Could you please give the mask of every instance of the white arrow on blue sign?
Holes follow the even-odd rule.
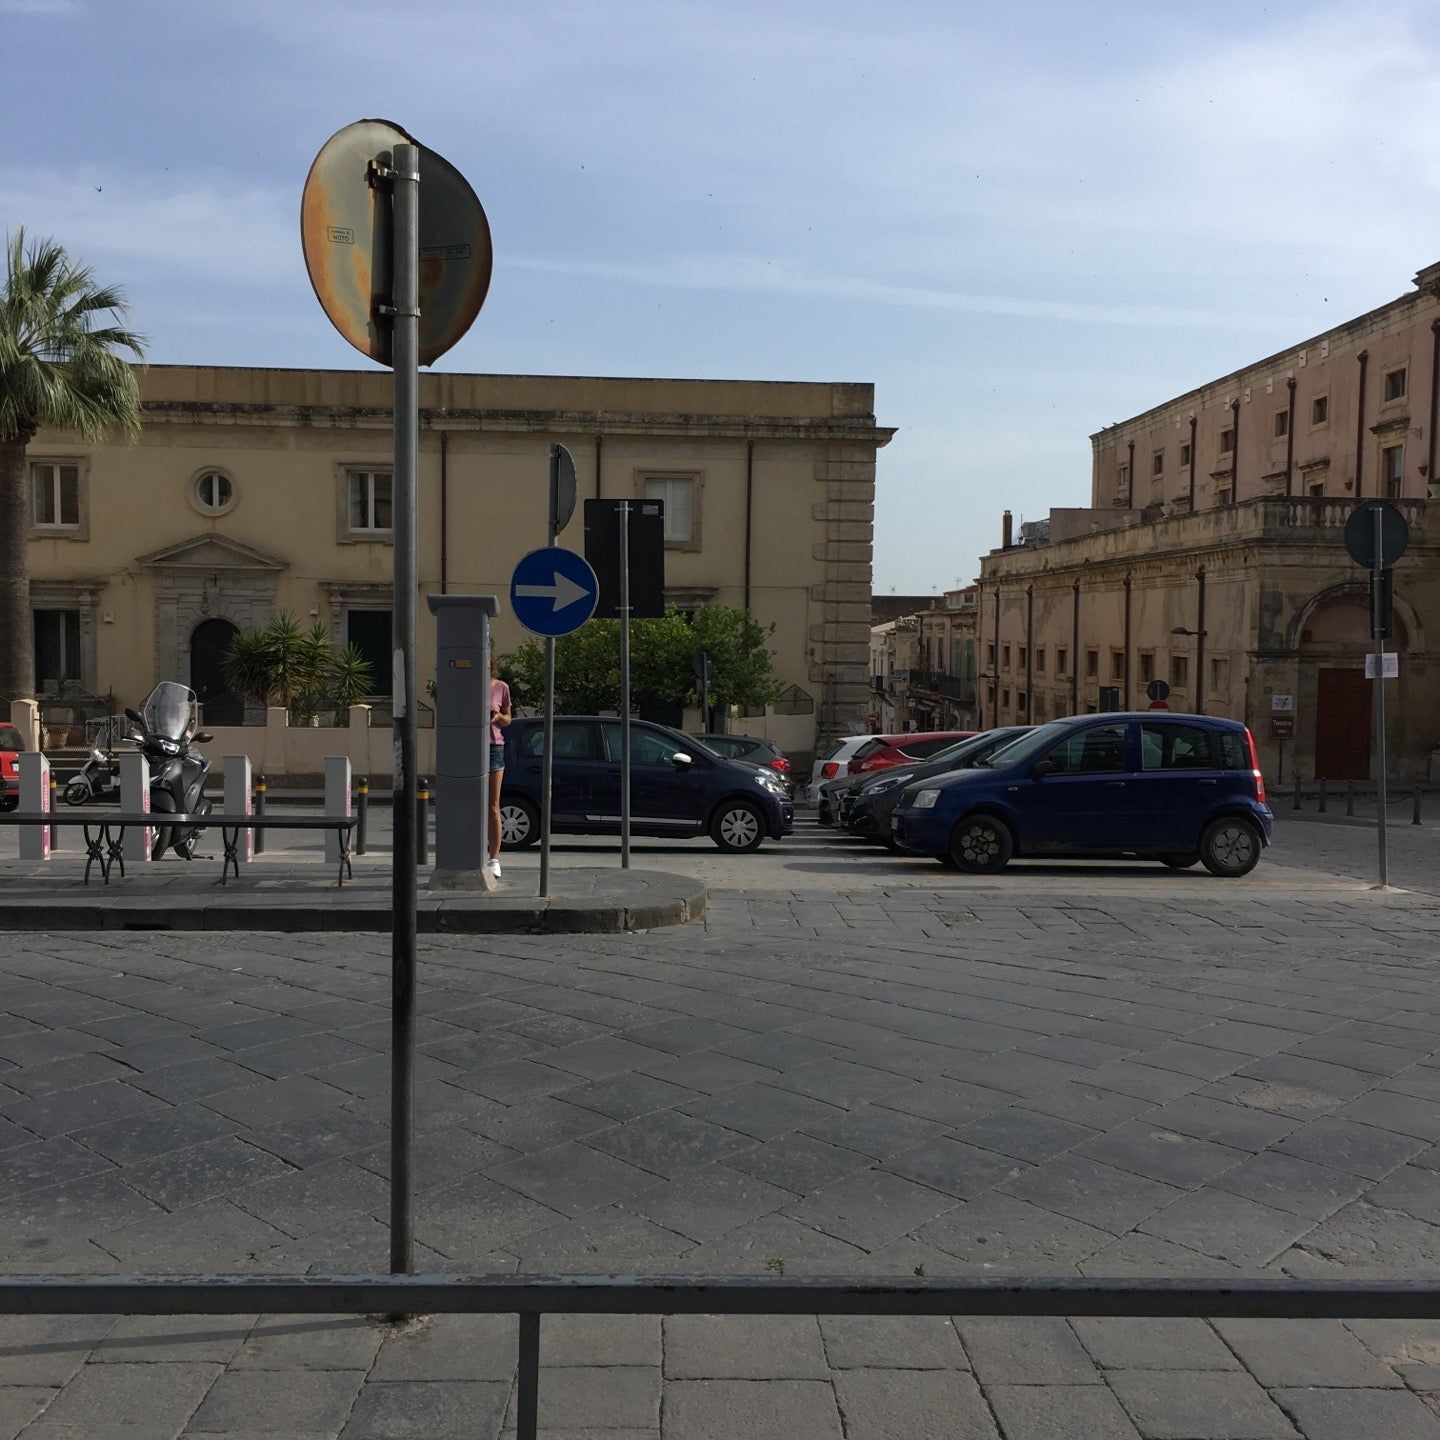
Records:
[[[512,612],[525,628],[540,636],[561,636],[579,629],[592,615],[598,602],[598,581],[592,568],[582,555],[561,547],[549,547],[532,551],[520,560],[513,573],[510,590]]]

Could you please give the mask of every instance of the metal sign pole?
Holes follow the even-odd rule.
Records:
[[[1383,542],[1384,510],[1377,506],[1374,512],[1374,552],[1372,574],[1372,625],[1375,655],[1374,712],[1378,810],[1377,819],[1379,886],[1388,887],[1386,742],[1385,729],[1384,671],[1384,619],[1382,608],[1384,555]]]
[[[394,537],[393,732],[394,744],[392,906],[391,1272],[408,1275],[413,1267],[414,1058],[416,1019],[416,807],[417,773],[415,713],[417,621],[417,527],[419,296],[419,147],[399,143],[392,149],[394,457],[392,494]]]
[[[631,813],[630,654],[629,531],[630,502],[622,500],[619,509],[620,662],[621,758],[621,868],[630,868]]]
[[[556,638],[546,635],[544,643],[545,676],[541,802],[541,833],[539,898],[548,898],[551,851],[551,834],[555,700],[555,662]],[[547,527],[547,547],[554,547],[558,537],[557,510],[560,464],[559,446],[551,444],[549,458],[549,475],[550,497]]]

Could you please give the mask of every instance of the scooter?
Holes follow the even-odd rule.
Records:
[[[118,788],[119,766],[114,759],[99,748],[94,748],[80,771],[73,775],[66,785],[63,794],[64,801],[71,806],[80,806],[100,800],[114,793]]]
[[[154,814],[208,814],[212,807],[203,790],[212,765],[193,742],[204,743],[214,738],[209,733],[192,731],[196,697],[191,689],[172,682],[157,683],[140,711],[127,708],[126,716],[142,728],[136,742],[148,763],[150,811]],[[160,825],[156,825],[151,860],[157,860],[170,848],[187,861],[193,859],[195,843],[205,827],[198,825]]]

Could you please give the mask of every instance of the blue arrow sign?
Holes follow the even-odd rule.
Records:
[[[561,636],[579,629],[592,615],[598,602],[599,586],[595,573],[582,555],[561,547],[550,547],[532,551],[520,560],[513,573],[510,590],[512,612],[525,628],[540,636]]]

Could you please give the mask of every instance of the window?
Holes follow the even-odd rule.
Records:
[[[392,477],[388,470],[347,469],[345,473],[347,516],[347,532],[351,535],[390,535],[393,527],[392,494]]]
[[[1046,668],[1046,652],[1045,647],[1037,647],[1035,654],[1035,673],[1044,675]]]
[[[1017,693],[1017,713],[1022,715],[1026,713],[1028,704],[1028,692],[1020,689]]]
[[[1018,665],[1021,670],[1025,670],[1028,662],[1028,646],[1021,645],[1018,651]]]
[[[1287,436],[1289,431],[1289,420],[1288,409],[1276,410],[1274,417],[1274,437],[1283,438]]]
[[[235,487],[229,475],[217,470],[205,470],[193,478],[190,488],[191,503],[203,514],[216,515],[228,512],[233,506],[235,499]]]
[[[1098,679],[1099,667],[1099,653],[1098,648],[1088,648],[1086,654],[1086,678]]]
[[[1191,445],[1188,441],[1182,443],[1180,449],[1179,461],[1181,468],[1187,468],[1190,466],[1192,457],[1192,449]]]
[[[1232,494],[1232,489],[1228,486],[1217,488],[1215,495],[1215,503],[1218,505],[1227,505],[1231,502]]]
[[[1221,429],[1219,446],[1221,454],[1228,454],[1234,451],[1235,437],[1235,430],[1232,425]]]
[[[393,688],[392,613],[390,609],[351,609],[346,614],[346,642],[353,646],[371,667],[371,694],[378,696],[390,696]]]
[[[1065,675],[1068,671],[1068,647],[1057,647],[1056,666],[1056,675]]]
[[[995,645],[992,643],[987,643],[986,650],[986,662],[987,670],[993,672],[995,668],[996,654]]]
[[[1047,711],[1046,698],[1043,693],[1037,693],[1034,698],[1034,714],[1032,718],[1038,720],[1044,720]]]
[[[1397,444],[1383,447],[1381,453],[1381,477],[1384,494],[1389,498],[1399,498],[1401,494],[1404,466],[1404,444]]]
[[[36,461],[30,464],[32,511],[32,523],[35,528],[58,529],[78,529],[80,525],[80,466],[72,463]]]
[[[1128,489],[1130,484],[1130,468],[1128,464],[1119,465],[1117,476],[1117,488],[1124,490]]]
[[[1328,395],[1319,395],[1312,400],[1311,411],[1311,427],[1318,427],[1325,426],[1328,422]]]
[[[592,761],[596,759],[593,726],[590,722],[557,718],[555,722],[554,753],[555,759]],[[523,729],[518,748],[522,755],[528,757],[542,757],[544,752],[544,726],[538,723]]]
[[[1407,367],[1401,367],[1385,373],[1383,383],[1383,399],[1385,403],[1391,403],[1405,398],[1407,383]]]
[[[42,692],[58,690],[60,680],[79,680],[81,675],[80,642],[80,612],[76,610],[35,610],[34,615],[34,660],[36,685]]]
[[[1308,489],[1308,493],[1311,497],[1318,498],[1322,498],[1325,493],[1325,483],[1323,478],[1309,482]]]
[[[1008,643],[1002,646],[1002,667],[1005,671],[1009,671],[1011,667],[1011,647]]]
[[[1189,665],[1189,657],[1184,655],[1176,655],[1171,657],[1170,664],[1170,686],[1176,690],[1183,690],[1188,688]]]
[[[1157,477],[1163,476],[1164,470],[1164,449],[1154,450],[1152,457],[1152,476]]]
[[[631,724],[631,758],[633,764],[654,766],[663,765],[668,768],[673,765],[673,757],[678,751],[677,741],[662,732]],[[622,735],[619,722],[604,722],[601,727],[605,760],[617,763],[621,760]]]
[[[1142,770],[1209,770],[1215,768],[1213,732],[1203,727],[1169,722],[1141,722],[1141,752]]]
[[[1049,752],[1048,758],[1053,762],[1057,774],[1112,772],[1125,769],[1125,743],[1126,725],[1120,723],[1101,725],[1084,730],[1069,737]]]
[[[1221,760],[1221,768],[1228,770],[1241,770],[1248,771],[1252,769],[1252,762],[1243,735],[1237,731],[1226,730],[1219,733]]]
[[[995,687],[992,683],[986,686],[986,702],[989,707],[993,711],[995,707],[996,693]]]
[[[1153,652],[1141,652],[1139,656],[1139,680],[1147,683],[1155,679],[1155,657]]]
[[[1010,709],[1010,690],[1008,686],[1002,688],[1002,708],[1006,710]]]
[[[664,502],[664,538],[667,546],[686,547],[695,543],[696,533],[694,500],[696,483],[694,476],[647,476],[644,482],[644,498]]]
[[[1213,657],[1210,662],[1210,687],[1213,694],[1228,694],[1230,682],[1230,667],[1228,658],[1222,657]]]
[[[1111,680],[1119,680],[1123,678],[1125,673],[1125,652],[1121,649],[1112,649],[1111,660]]]

